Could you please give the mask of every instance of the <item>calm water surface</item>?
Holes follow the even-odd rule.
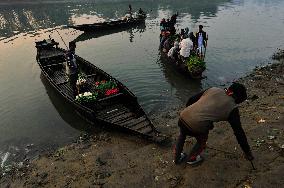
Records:
[[[111,2],[102,0],[95,4],[88,4],[78,1],[78,3],[48,3],[40,4],[36,3],[24,4],[0,5],[0,133],[0,145],[1,167],[14,160],[21,160],[27,155],[33,156],[43,150],[61,146],[72,141],[88,124],[75,114],[50,87],[42,77],[35,59],[36,53],[34,42],[46,38],[50,35],[64,46],[56,30],[57,30],[66,42],[77,41],[77,54],[88,60],[117,78],[127,86],[138,96],[139,101],[150,117],[157,116],[161,113],[183,104],[189,96],[209,86],[225,85],[234,80],[247,74],[256,66],[268,64],[270,57],[277,48],[283,48],[284,40],[284,0],[203,0],[195,1],[191,0],[143,1],[134,1],[131,6],[137,9],[141,7],[149,13],[148,17],[144,26],[102,36],[87,34],[65,27],[69,24],[91,23],[116,18],[123,16],[128,7],[128,3],[122,2]],[[193,81],[171,69],[161,57],[158,49],[159,41],[159,21],[170,16],[178,10],[179,14],[177,28],[189,27],[191,31],[196,31],[199,24],[203,24],[209,35],[208,47],[206,57],[207,69],[204,75],[208,77],[200,81]]]

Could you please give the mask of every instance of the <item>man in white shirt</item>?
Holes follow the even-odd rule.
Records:
[[[193,49],[193,42],[188,38],[184,38],[180,43],[180,55],[182,59],[182,61],[185,61],[190,55],[191,50]]]

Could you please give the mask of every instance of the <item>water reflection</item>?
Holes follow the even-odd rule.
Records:
[[[85,32],[81,34],[76,38],[72,41],[77,42],[81,42],[104,36],[113,34],[118,33],[123,31],[127,31],[125,32],[129,33],[129,38],[130,42],[133,42],[134,34],[135,33],[141,33],[145,32],[146,28],[146,24],[144,22],[134,27],[130,28],[118,28],[110,30],[101,31],[95,32]]]
[[[53,105],[55,107],[59,114],[65,122],[66,122],[71,126],[76,129],[80,131],[89,131],[92,129],[93,131],[93,127],[92,125],[88,123],[78,115],[72,106],[64,100],[64,98],[60,95],[58,93],[50,84],[41,72],[40,78],[45,88],[49,98]]]
[[[58,26],[72,24],[82,24],[88,20],[88,22],[92,23],[108,19],[119,18],[124,15],[128,7],[128,2],[116,2],[96,3],[89,3],[87,4],[83,2],[73,3],[48,3],[44,4],[38,3],[15,5],[11,5],[7,4],[0,7],[0,37],[10,37],[23,32],[28,32],[43,29],[51,28]],[[228,0],[210,0],[212,1],[202,0],[198,1],[192,0],[186,1],[182,0],[154,1],[143,0],[145,1],[133,2],[131,3],[134,10],[141,8],[149,14],[149,19],[154,19],[161,16],[169,16],[174,12],[179,12],[181,17],[191,15],[191,19],[196,22],[200,17],[202,15],[209,17],[215,16],[218,11],[219,6],[230,1]],[[148,6],[150,2],[151,6]]]

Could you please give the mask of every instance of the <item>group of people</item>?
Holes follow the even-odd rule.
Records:
[[[161,22],[162,26],[160,26],[161,31],[160,40],[160,49],[163,49],[163,52],[167,53],[168,57],[172,58],[173,59],[180,59],[184,62],[187,59],[192,55],[194,54],[199,56],[200,58],[204,58],[207,45],[208,37],[208,36],[204,30],[203,32],[203,26],[199,24],[199,30],[194,36],[193,32],[189,32],[188,28],[183,29],[182,28],[180,33],[176,34],[176,31],[173,23],[170,19],[167,23],[165,28],[164,20],[164,18]]]
[[[162,19],[160,23],[160,30],[163,31],[168,31],[172,33],[173,34],[175,34],[176,30],[175,31],[175,26],[178,14],[177,12],[176,14],[172,15],[171,18],[166,20],[165,18]]]

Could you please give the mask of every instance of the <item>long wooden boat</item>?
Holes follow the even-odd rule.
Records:
[[[139,24],[135,26],[128,28],[118,27],[120,28],[114,28],[110,30],[105,30],[94,32],[84,32],[78,36],[78,37],[73,40],[73,42],[81,42],[92,39],[97,38],[104,36],[113,34],[118,33],[124,31],[126,31],[130,33],[132,29],[135,33],[136,31],[141,32],[143,32],[146,28],[145,22],[140,24]]]
[[[89,24],[73,25],[69,25],[68,27],[86,32],[97,32],[101,31],[110,30],[121,28],[128,28],[136,26],[140,24],[145,23],[146,15],[142,14],[144,15],[141,15],[136,18],[129,19],[125,20],[121,19],[121,20],[110,21],[106,22]]]
[[[105,80],[107,81],[111,80],[115,82],[120,92],[106,97],[103,97],[91,102],[83,103],[78,102],[75,97],[72,89],[66,77],[64,64],[65,62],[65,56],[66,50],[56,47],[59,44],[54,41],[44,40],[36,42],[37,54],[37,62],[44,76],[55,90],[66,99],[67,102],[71,104],[80,115],[93,124],[101,124],[106,125],[112,128],[117,128],[136,134],[153,141],[160,142],[167,140],[166,136],[162,134],[155,128],[150,120],[145,113],[141,106],[138,104],[136,96],[125,86],[120,82],[108,74],[91,63],[76,55],[75,56],[80,72],[86,74],[86,87],[89,92],[95,92],[96,88],[95,83]]]

